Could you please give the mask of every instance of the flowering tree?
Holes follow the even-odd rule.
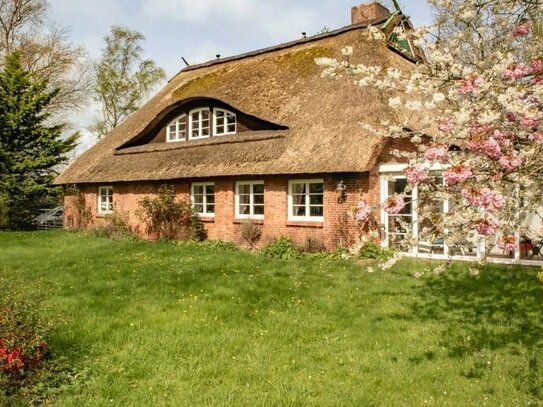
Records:
[[[521,220],[528,214],[538,213],[543,205],[543,2],[538,0],[428,0],[437,11],[436,26],[405,32],[400,27],[394,31],[398,37],[424,49],[427,61],[412,66],[407,72],[398,69],[349,63],[355,58],[351,46],[341,51],[348,61],[321,58],[315,62],[324,67],[323,76],[339,79],[344,76],[354,76],[359,87],[373,87],[390,92],[389,106],[408,113],[403,121],[384,123],[379,127],[364,125],[378,136],[408,137],[416,147],[416,153],[401,153],[410,164],[404,172],[410,188],[418,187],[419,224],[426,225],[422,231],[433,239],[440,235],[452,247],[460,247],[466,239],[466,231],[471,230],[481,238],[498,237],[507,248],[515,247],[518,237],[539,232],[528,230]],[[380,205],[389,213],[399,213],[406,204],[404,195],[400,194],[391,197]],[[436,210],[431,203],[446,201],[455,209],[438,219],[431,214]],[[362,201],[354,216],[358,221],[365,222],[372,212]],[[378,27],[369,27],[368,36],[375,41],[388,41]],[[415,115],[423,124],[415,129],[411,123]]]

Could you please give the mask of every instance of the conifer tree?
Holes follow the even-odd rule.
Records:
[[[54,196],[58,196],[61,190],[52,184],[59,166],[67,161],[67,155],[76,145],[79,135],[76,133],[66,138],[62,136],[64,124],[50,124],[47,108],[59,90],[49,91],[47,80],[36,79],[31,73],[23,69],[20,54],[14,53],[8,56],[0,73],[0,227],[14,229],[27,227],[41,206],[48,204]]]

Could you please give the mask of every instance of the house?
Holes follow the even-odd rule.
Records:
[[[180,199],[191,199],[211,238],[242,242],[241,225],[248,219],[261,226],[263,241],[280,236],[287,236],[301,243],[308,237],[319,239],[328,248],[353,242],[359,233],[348,215],[361,199],[373,205],[381,202],[388,194],[405,186],[402,179],[395,182],[382,178],[379,171],[400,164],[389,152],[393,149],[411,149],[410,142],[376,137],[362,128],[360,122],[377,125],[398,112],[388,106],[388,97],[371,88],[357,88],[349,81],[334,81],[320,77],[320,69],[313,60],[319,57],[343,58],[341,48],[352,46],[358,60],[366,64],[409,69],[422,55],[409,42],[400,40],[393,31],[395,27],[411,28],[410,21],[398,10],[392,12],[377,3],[352,7],[352,24],[337,30],[244,54],[187,67],[180,72],[146,104],[92,148],[75,160],[56,180],[56,184],[77,186],[80,196],[68,191],[65,198],[66,225],[80,227],[81,205],[89,209],[89,225],[101,224],[105,215],[115,210],[127,217],[134,229],[145,236],[145,229],[137,215],[138,203],[144,196],[156,194],[161,184],[173,185]],[[368,25],[379,27],[389,38],[388,42],[367,40]],[[386,242],[402,233],[394,222],[384,218]]]

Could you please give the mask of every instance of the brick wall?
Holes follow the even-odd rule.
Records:
[[[262,232],[261,244],[280,236],[288,236],[302,245],[308,235],[321,240],[331,250],[341,243],[350,244],[354,242],[358,234],[356,226],[352,219],[352,212],[360,199],[372,202],[379,202],[379,197],[374,195],[379,193],[378,180],[376,185],[369,173],[357,174],[318,175],[289,177],[285,176],[272,176],[253,178],[264,181],[265,211],[265,220],[255,222],[261,224]],[[210,239],[217,239],[231,241],[241,244],[245,243],[241,234],[242,220],[235,219],[235,181],[247,181],[251,178],[218,178],[214,179],[199,179],[198,182],[215,182],[215,218],[202,218]],[[324,179],[324,222],[293,222],[288,220],[288,180],[293,179],[314,179],[319,178]],[[133,229],[142,237],[153,238],[145,233],[145,228],[136,214],[138,203],[144,196],[156,193],[162,182],[140,182],[136,183],[113,183],[113,202],[115,210],[128,220]],[[78,219],[79,215],[74,194],[67,194],[65,200],[66,226],[71,227],[93,227],[105,223],[104,216],[97,214],[97,197],[98,187],[103,185],[81,185],[79,188],[90,216],[88,224],[79,224]],[[168,184],[174,185],[179,199],[190,200],[191,181],[185,180],[168,181]],[[336,189],[341,180],[346,186],[346,202],[338,203],[339,194]]]

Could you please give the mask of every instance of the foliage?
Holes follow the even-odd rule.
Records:
[[[205,231],[199,219],[195,214],[190,203],[183,201],[177,201],[174,186],[164,185],[159,188],[158,195],[154,197],[146,196],[139,203],[139,207],[137,214],[146,225],[148,233],[159,239],[164,239],[168,240],[177,239],[189,239],[202,240],[206,238]]]
[[[302,255],[300,248],[290,239],[286,237],[279,237],[266,245],[261,249],[261,253],[266,256],[272,258],[285,260],[292,259],[299,259]]]
[[[543,363],[543,315],[541,311],[542,286],[536,281],[537,268],[483,264],[477,277],[468,271],[465,263],[456,263],[438,277],[433,271],[440,263],[405,258],[388,272],[367,273],[360,265],[350,261],[275,260],[246,251],[214,251],[199,244],[98,239],[88,235],[57,231],[24,233],[0,232],[0,282],[16,271],[27,294],[38,291],[47,296],[48,315],[64,315],[67,322],[55,328],[48,348],[67,357],[77,373],[88,369],[92,379],[77,386],[58,389],[53,406],[224,406],[396,406],[538,406],[542,404],[541,383]],[[421,278],[413,278],[413,273],[428,270]]]
[[[378,259],[383,260],[389,258],[392,254],[391,250],[387,249],[384,249],[373,241],[368,241],[362,245],[359,251],[359,257],[367,259]]]
[[[92,219],[92,213],[91,209],[87,204],[85,196],[78,187],[74,185],[69,187],[64,190],[64,197],[69,197],[73,198],[73,208],[74,214],[69,214],[67,220],[67,228],[75,230],[79,230],[88,227]]]
[[[429,0],[437,11],[436,26],[406,32],[400,27],[395,28],[395,35],[410,42],[413,47],[424,47],[427,61],[407,68],[355,65],[352,46],[342,49],[345,61],[322,58],[316,62],[324,68],[323,75],[338,79],[345,75],[354,76],[357,86],[376,88],[389,95],[389,107],[400,112],[388,116],[389,121],[380,123],[363,123],[365,130],[378,135],[410,139],[417,149],[415,153],[395,152],[411,164],[404,172],[411,189],[417,187],[421,196],[434,205],[418,205],[419,223],[428,225],[418,232],[432,242],[436,236],[443,238],[450,247],[462,245],[468,231],[476,231],[479,241],[491,237],[523,235],[539,235],[540,231],[523,226],[523,220],[535,214],[543,205],[541,169],[543,165],[543,12],[540,1],[502,0]],[[391,196],[381,207],[390,214],[398,213],[406,204],[404,195]],[[435,202],[449,201],[455,207],[439,222],[435,222]],[[367,30],[369,40],[386,42],[387,38],[377,26]]]
[[[0,5],[0,59],[4,60],[8,55],[16,51],[21,55],[22,66],[33,74],[37,80],[46,80],[48,84],[47,90],[51,92],[58,89],[51,101],[45,108],[50,113],[55,113],[58,117],[69,109],[81,108],[83,101],[87,100],[90,82],[90,71],[86,53],[84,49],[73,44],[70,39],[68,29],[50,20],[49,15],[49,5],[47,0],[1,0]]]
[[[116,240],[136,236],[133,231],[129,223],[128,215],[115,210],[111,213],[105,215],[104,219],[104,223],[99,225],[92,228],[92,230],[96,236],[101,237],[105,237]]]
[[[48,91],[48,82],[44,80],[35,80],[31,73],[22,68],[20,55],[16,53],[9,55],[0,74],[0,147],[3,163],[0,173],[0,194],[3,198],[3,211],[8,228],[22,228],[28,226],[42,205],[49,205],[52,197],[58,196],[62,189],[51,184],[57,174],[56,170],[57,166],[66,162],[66,155],[75,148],[78,137],[78,133],[68,137],[61,136],[65,126],[61,124],[52,125],[48,123],[50,115],[45,111],[58,91]]]
[[[204,249],[217,252],[218,251],[231,252],[235,252],[240,250],[236,244],[232,242],[228,242],[220,240],[206,240],[200,241],[189,239],[190,240],[178,241],[175,244],[182,247],[189,248]]]
[[[307,253],[318,253],[326,251],[326,247],[323,241],[315,236],[311,236],[307,235],[305,239],[304,244],[303,251]]]
[[[244,220],[241,225],[241,234],[245,241],[249,244],[251,248],[254,248],[262,235],[262,227],[254,222],[253,220]]]
[[[145,38],[141,33],[119,26],[113,26],[109,35],[105,37],[106,46],[103,50],[102,57],[95,67],[96,77],[96,82],[94,91],[96,100],[102,104],[102,116],[93,126],[92,130],[101,138],[105,136],[114,128],[139,108],[141,104],[153,87],[165,78],[164,70],[155,65],[155,62],[149,59],[142,59],[143,50],[140,44]]]

